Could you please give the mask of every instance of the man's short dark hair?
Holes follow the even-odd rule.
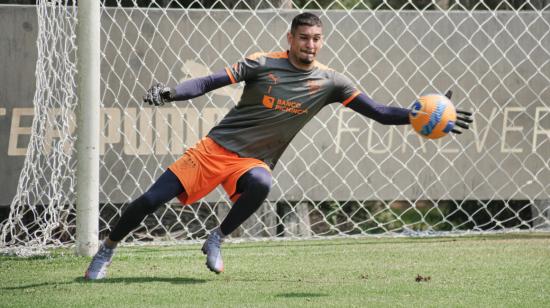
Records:
[[[291,25],[291,34],[295,34],[296,29],[300,26],[306,25],[307,26],[317,26],[322,27],[322,23],[319,17],[311,13],[301,13],[293,18]]]

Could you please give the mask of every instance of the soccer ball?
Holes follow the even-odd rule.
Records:
[[[448,134],[453,129],[457,117],[455,108],[451,101],[445,96],[437,94],[430,94],[419,97],[411,106],[409,114],[409,118],[413,129],[423,137],[431,139],[438,139]]]

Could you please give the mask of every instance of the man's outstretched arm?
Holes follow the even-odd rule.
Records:
[[[405,108],[388,106],[377,103],[365,94],[361,93],[344,105],[363,115],[373,119],[382,124],[389,125],[397,125],[410,124],[409,114],[410,110]],[[458,115],[455,125],[465,130],[469,130],[469,124],[473,122],[472,116],[472,112],[457,109],[456,111]],[[462,134],[461,130],[455,127],[450,131],[456,134]],[[452,91],[450,90],[444,95],[451,100],[452,95]]]
[[[226,71],[227,70],[221,70],[213,74],[206,76],[187,80],[177,85],[173,88],[166,86],[161,83],[157,83],[150,88],[143,97],[143,101],[151,105],[160,106],[167,102],[187,100],[200,96],[206,93],[224,86],[231,84],[232,82]]]
[[[387,106],[378,103],[373,100],[364,93],[359,93],[355,98],[345,105],[355,111],[380,123],[387,125],[399,125],[410,124],[409,115],[409,109],[398,107]]]

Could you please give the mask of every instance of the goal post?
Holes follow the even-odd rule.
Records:
[[[76,28],[77,50],[77,88],[78,106],[76,115],[77,119],[77,140],[76,147],[77,151],[76,190],[76,251],[77,255],[91,256],[97,251],[99,231],[99,167],[100,151],[99,147],[100,141],[100,82],[101,78],[100,73],[100,2],[95,0],[79,0]]]
[[[425,236],[499,232],[550,231],[550,86],[550,11],[525,6],[471,7],[458,2],[434,1],[421,7],[418,1],[381,1],[292,1],[293,8],[270,7],[251,8],[246,1],[220,1],[213,7],[199,7],[203,2],[181,6],[182,1],[150,1],[140,8],[135,1],[79,1],[80,7],[64,1],[37,1],[37,41],[36,90],[33,108],[12,112],[34,116],[25,161],[7,219],[0,223],[0,249],[75,245],[79,255],[91,255],[129,203],[140,195],[187,149],[203,137],[237,103],[244,85],[228,86],[189,101],[173,103],[155,108],[141,104],[144,91],[157,81],[172,85],[222,69],[257,51],[275,51],[287,49],[286,34],[293,16],[312,7],[323,21],[325,44],[318,61],[348,76],[359,89],[383,104],[407,107],[421,94],[452,90],[456,107],[473,111],[475,121],[468,132],[434,141],[422,139],[408,126],[387,127],[374,122],[337,104],[328,105],[296,136],[274,170],[274,185],[264,205],[232,235],[241,239],[310,238],[329,236]],[[219,188],[195,204],[183,207],[173,200],[148,217],[128,238],[126,242],[201,240],[222,221],[232,203]]]

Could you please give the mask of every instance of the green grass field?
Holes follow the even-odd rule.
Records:
[[[282,307],[316,306],[347,307],[399,306],[518,307],[550,307],[550,234],[512,234],[477,237],[437,238],[381,238],[272,242],[228,243],[223,247],[226,273],[215,275],[206,269],[199,245],[184,245],[164,247],[120,247],[110,268],[108,280],[88,282],[81,278],[90,258],[74,256],[70,250],[57,250],[49,257],[24,259],[0,256],[0,307],[157,307],[162,306],[183,307]],[[417,282],[418,274],[426,279]]]

